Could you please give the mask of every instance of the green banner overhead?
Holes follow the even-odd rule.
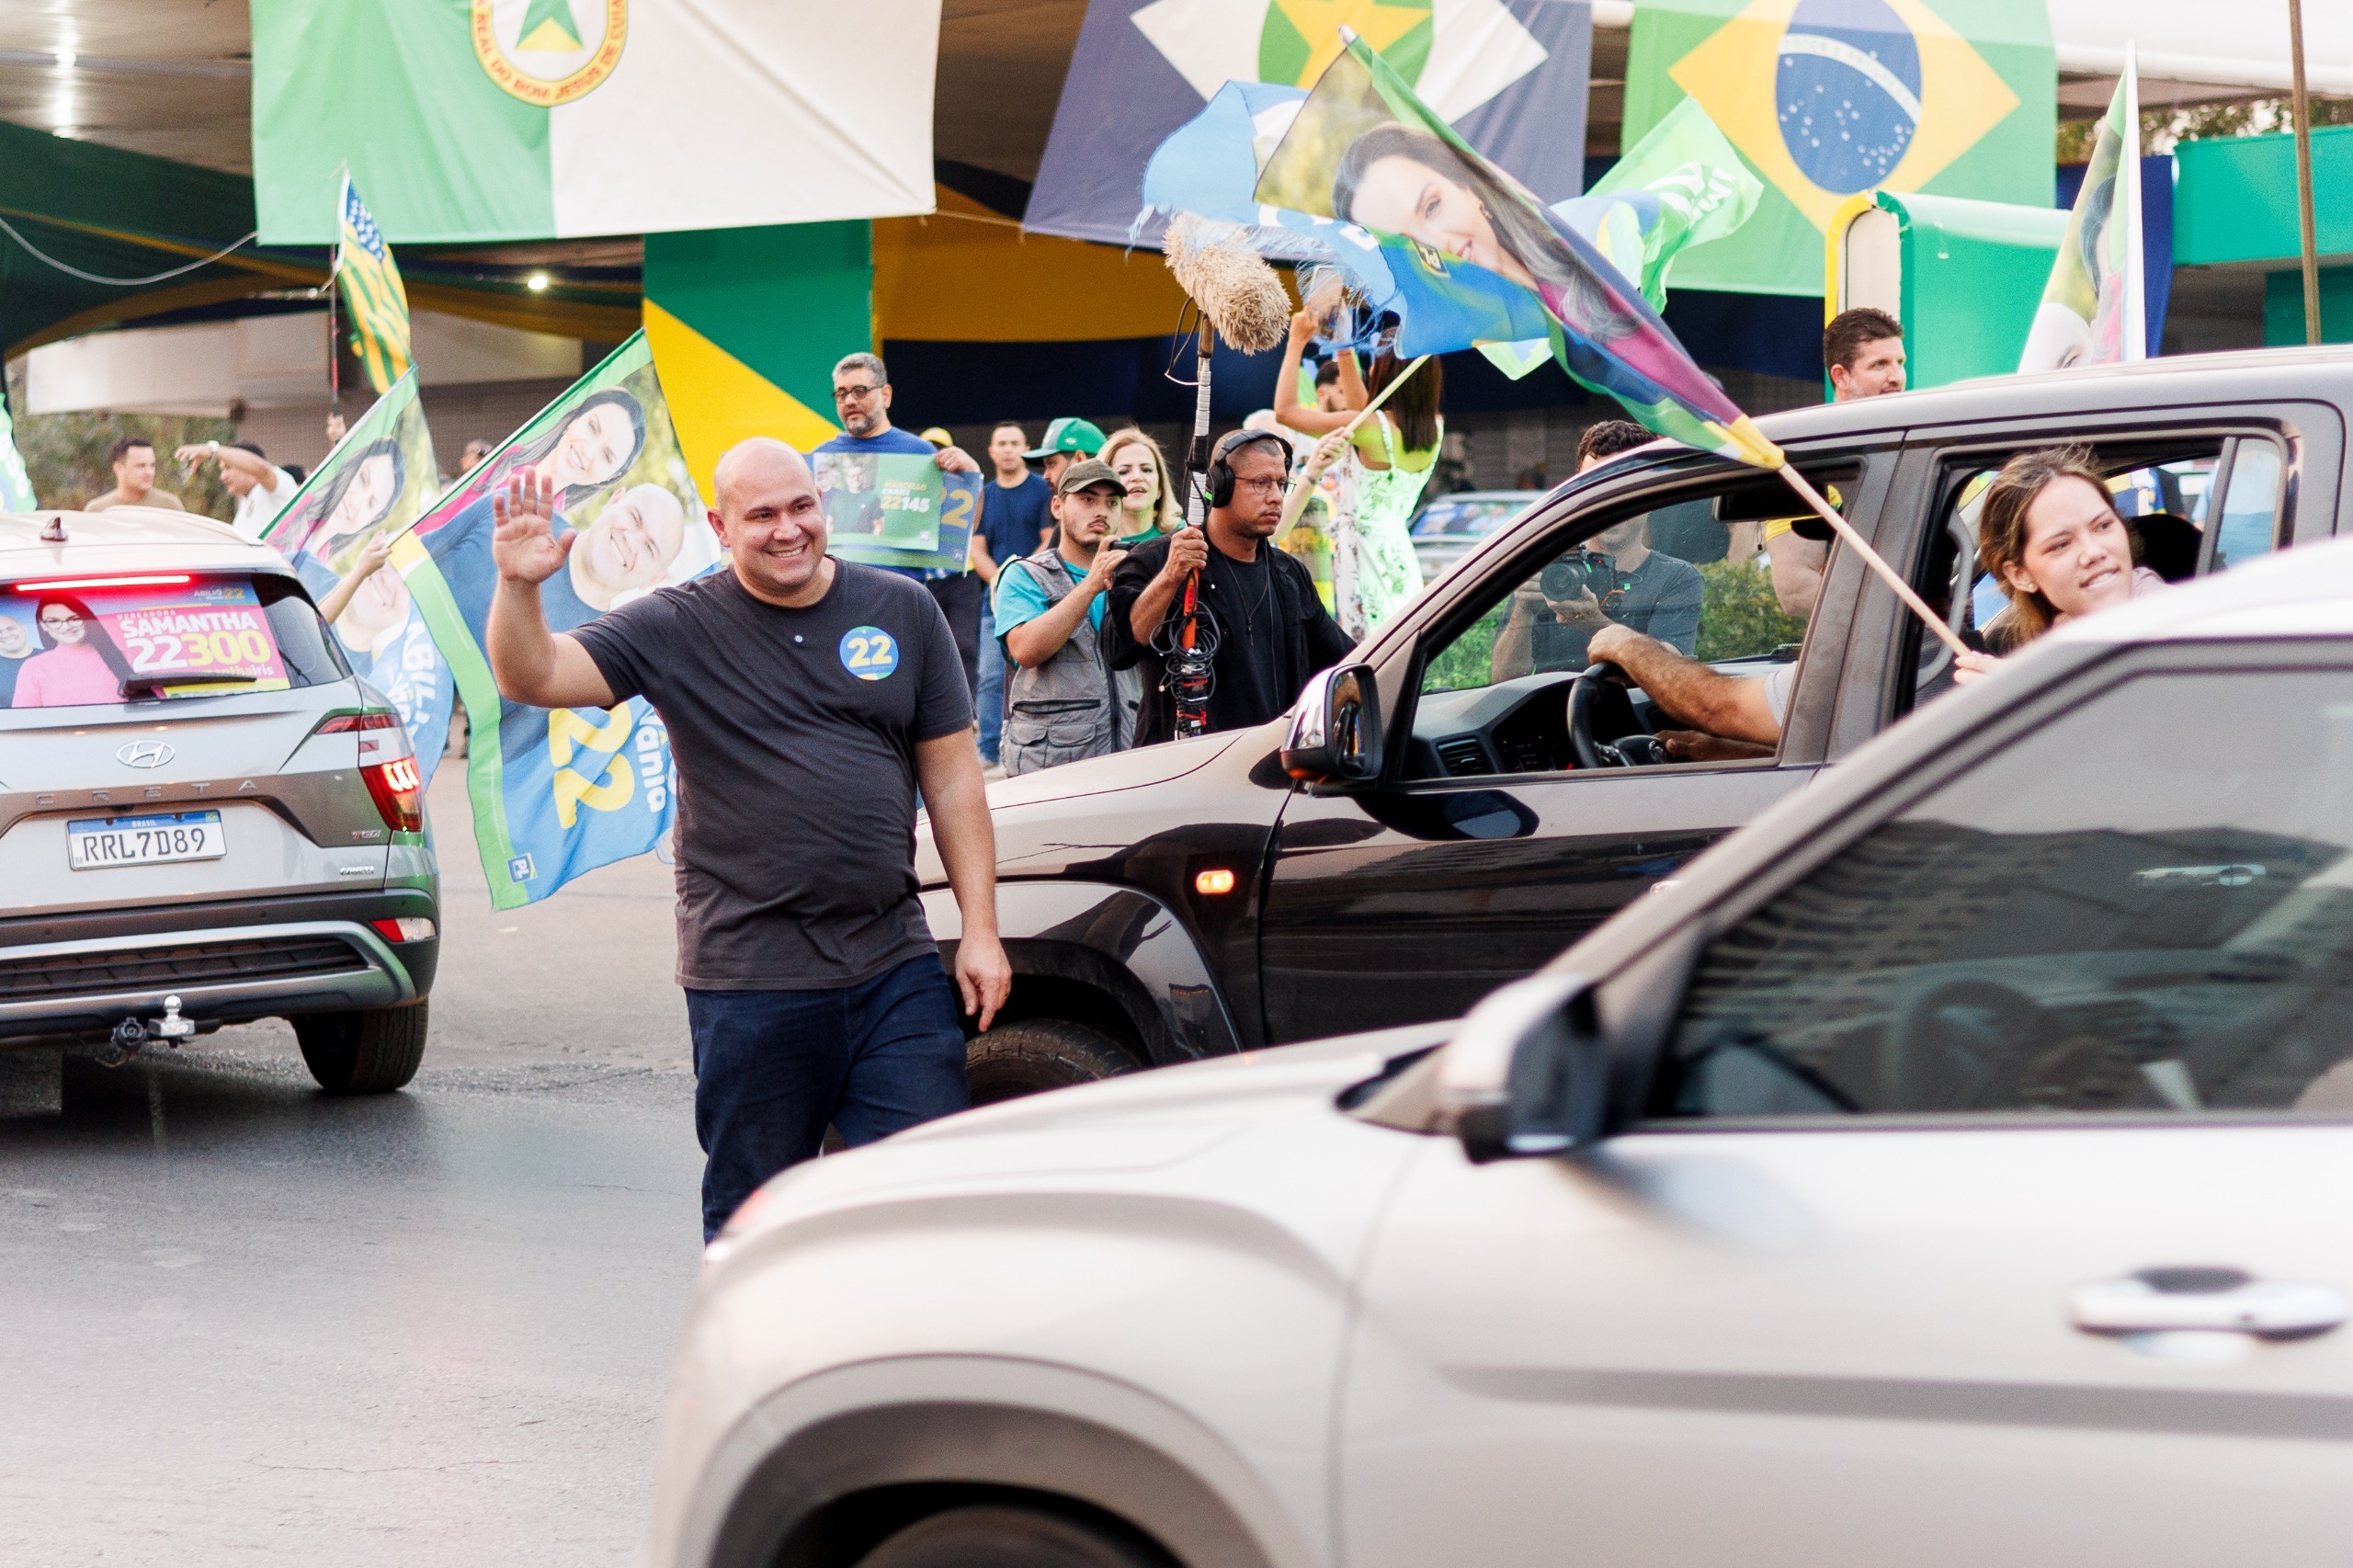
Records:
[[[868,0],[850,7],[762,0],[252,0],[254,162],[260,230],[272,244],[328,241],[337,172],[346,164],[388,237],[404,244],[607,235],[925,213],[933,210],[931,116],[940,0]]]
[[[1824,289],[1824,234],[1838,206],[1854,194],[1880,188],[2040,206],[2052,203],[2056,78],[2051,30],[2040,0],[1643,0],[1635,13],[1630,48],[1623,135],[1631,144],[1688,97],[1707,111],[1766,187],[1756,215],[1731,237],[1691,248],[1675,265],[1678,287],[1816,296]]]

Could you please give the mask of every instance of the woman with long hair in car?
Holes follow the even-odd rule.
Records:
[[[2167,585],[2155,571],[2135,564],[2131,530],[2114,507],[2105,476],[2094,466],[2087,448],[2067,447],[2018,454],[2006,463],[1987,487],[1980,510],[1977,557],[2009,603],[1983,628],[1987,643],[1999,655],[2016,652],[2059,623],[2125,603]],[[1972,653],[1960,659],[1955,679],[1965,682],[1990,670],[1997,656]]]
[[[105,629],[82,600],[68,595],[48,594],[36,602],[35,623],[42,652],[27,658],[17,675],[12,706],[18,708],[88,705],[123,701],[133,671]]]

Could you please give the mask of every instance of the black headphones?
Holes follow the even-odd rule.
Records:
[[[1245,445],[1262,441],[1277,443],[1283,449],[1286,471],[1289,467],[1290,446],[1288,440],[1272,431],[1245,428],[1233,432],[1221,438],[1214,449],[1207,472],[1207,481],[1204,497],[1209,509],[1222,508],[1232,504],[1237,479],[1230,463],[1231,455]]]

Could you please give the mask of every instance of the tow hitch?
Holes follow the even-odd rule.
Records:
[[[161,1040],[176,1049],[180,1040],[197,1033],[196,1022],[181,1016],[182,998],[175,994],[165,998],[165,1013],[151,1021],[129,1016],[118,1023],[106,1044],[93,1053],[94,1059],[106,1067],[118,1067],[127,1063],[150,1040]]]

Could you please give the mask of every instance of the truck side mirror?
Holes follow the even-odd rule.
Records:
[[[1597,1143],[1607,1132],[1611,1081],[1609,1049],[1599,1022],[1593,983],[1580,974],[1540,973],[1500,989],[1473,1009],[1454,1039],[1444,1049],[1437,1081],[1438,1120],[1457,1136],[1472,1163],[1567,1153]]]
[[[1293,779],[1309,785],[1345,790],[1367,785],[1379,778],[1381,767],[1381,716],[1374,673],[1370,665],[1358,664],[1333,667],[1310,681],[1292,710],[1289,731],[1279,755],[1284,771]]]

